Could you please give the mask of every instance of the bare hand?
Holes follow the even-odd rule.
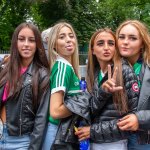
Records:
[[[120,130],[124,130],[129,131],[129,130],[134,131],[138,130],[139,126],[138,120],[135,114],[130,114],[126,116],[119,120],[119,122],[117,124]]]
[[[81,127],[77,128],[77,132],[76,130],[75,135],[77,135],[79,139],[79,141],[80,141],[90,138],[90,126],[84,126],[86,127]]]
[[[112,76],[111,73],[112,75],[111,71],[111,67],[112,66],[108,65],[108,80],[103,83],[102,85],[102,89],[106,91],[107,92],[109,92],[114,93],[114,92],[122,90],[124,88],[121,86],[116,86],[116,81],[118,68],[116,67]]]

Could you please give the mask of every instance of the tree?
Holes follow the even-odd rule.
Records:
[[[0,14],[0,49],[3,50],[9,50],[12,34],[13,33],[15,28],[21,23],[25,21],[26,21],[27,16],[29,11],[30,5],[30,3],[25,1],[19,0],[18,1],[14,0],[3,0],[2,2],[1,0],[0,12],[1,16]]]
[[[88,1],[90,0],[81,0],[83,1],[77,0],[67,0],[61,1],[63,0],[59,0],[51,1],[53,0],[48,0],[45,2],[37,2],[33,5],[32,10],[32,15],[36,22],[36,24],[40,25],[43,29],[52,26],[59,20],[65,20],[71,23],[73,26],[77,34],[78,38],[80,42],[79,44],[82,45],[85,43],[89,42],[89,38],[94,30],[96,29],[96,25],[93,24],[93,20],[95,23],[95,17],[90,14],[95,10],[95,5],[90,2]],[[92,11],[90,10],[93,9]]]
[[[92,1],[86,0],[59,0],[51,1],[53,0],[48,0],[43,2],[39,1],[33,6],[35,22],[37,19],[37,24],[41,26],[43,28],[47,28],[51,26],[56,22],[59,20],[64,19],[70,22],[71,22],[75,29],[77,34],[80,46],[81,46],[88,42],[91,35],[95,30],[100,28],[107,27],[111,28],[115,31],[118,25],[122,22],[127,19],[138,19],[143,21],[150,25],[150,21],[149,0],[116,0],[118,1],[110,0],[90,0]]]
[[[27,20],[31,21],[38,26],[41,31],[49,27],[54,25],[57,21],[62,20],[66,20],[72,24],[77,34],[79,42],[80,47],[84,47],[88,43],[91,36],[94,31],[100,28],[107,27],[111,28],[115,31],[118,25],[122,22],[127,19],[136,19],[140,20],[144,22],[150,27],[150,5],[149,0],[116,0],[118,1],[110,0],[69,0],[23,0],[25,1],[20,0],[16,1],[17,0],[1,0],[0,11],[0,49],[9,49],[11,37],[14,30],[18,24]]]

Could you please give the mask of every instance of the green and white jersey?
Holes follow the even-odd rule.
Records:
[[[66,60],[63,58],[59,56],[56,61],[52,69],[52,70],[50,78],[51,86],[50,85],[51,89],[51,94],[52,94],[61,90],[64,91],[65,94],[70,95],[77,93],[81,92],[80,91],[79,79],[75,73],[73,68],[71,64]]]
[[[71,64],[66,60],[63,58],[59,56],[56,61],[52,69],[50,77],[50,82],[51,94],[52,94],[59,91],[64,91],[64,95],[73,95],[78,93],[81,92],[79,83],[79,79],[75,73],[73,68]],[[58,125],[59,123],[59,119],[53,119],[50,115],[49,117],[49,121],[50,123]]]

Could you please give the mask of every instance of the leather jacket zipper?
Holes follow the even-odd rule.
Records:
[[[28,105],[26,105],[26,107],[35,117],[35,113],[30,109]]]
[[[20,114],[20,120],[19,118],[20,124],[20,137],[22,134],[21,135],[22,131],[22,129],[21,131],[22,125],[22,106],[23,100],[25,93],[25,89],[22,97],[21,105]]]
[[[21,129],[22,123],[22,119],[21,118],[19,119],[20,123],[20,137],[21,135]]]
[[[147,144],[149,144],[150,143],[149,138],[150,140],[150,130],[148,130],[148,137]]]

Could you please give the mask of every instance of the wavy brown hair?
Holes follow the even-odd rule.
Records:
[[[142,42],[144,46],[142,49],[143,57],[143,59],[146,65],[147,64],[149,67],[150,65],[150,38],[148,28],[145,24],[137,20],[128,20],[124,21],[123,23],[121,23],[117,29],[116,34],[117,39],[119,38],[119,34],[122,28],[127,25],[131,25],[135,27],[138,31],[141,38],[142,38]]]
[[[113,100],[116,107],[119,111],[120,113],[123,112],[128,112],[128,108],[126,95],[124,87],[122,71],[122,63],[121,59],[116,43],[116,37],[114,33],[108,28],[103,28],[105,29],[100,29],[95,32],[92,36],[90,40],[88,53],[88,57],[87,74],[87,78],[86,76],[87,82],[87,87],[89,92],[92,92],[94,86],[95,74],[98,69],[100,70],[100,66],[98,61],[95,55],[93,55],[93,52],[94,42],[96,38],[100,33],[105,32],[109,33],[113,36],[115,40],[115,44],[116,50],[114,56],[112,60],[114,64],[114,68],[118,68],[117,78],[116,81],[116,85],[118,86],[122,86],[123,88],[123,90],[113,93]]]
[[[12,37],[10,51],[10,56],[9,60],[4,68],[0,73],[0,86],[1,86],[7,82],[8,84],[8,96],[12,95],[13,97],[16,93],[18,88],[20,89],[22,84],[22,80],[20,76],[21,62],[22,59],[19,53],[17,45],[18,39],[18,35],[19,33],[22,29],[27,27],[33,31],[35,38],[36,47],[36,51],[34,57],[32,61],[35,67],[33,73],[33,78],[34,76],[32,83],[33,81],[33,102],[36,106],[37,105],[37,101],[38,92],[39,76],[38,72],[39,68],[44,67],[48,69],[49,67],[48,61],[47,60],[45,51],[42,43],[41,36],[41,35],[38,29],[35,25],[28,23],[23,23],[19,25],[15,30]],[[41,84],[41,90],[44,90],[48,85],[48,81],[49,80],[45,81]]]

